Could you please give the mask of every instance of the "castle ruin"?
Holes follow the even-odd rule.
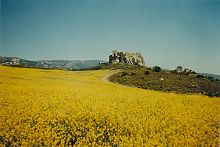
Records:
[[[145,63],[143,58],[140,52],[136,53],[122,52],[118,52],[117,50],[113,50],[112,53],[113,54],[109,56],[109,63],[114,63],[112,64],[119,63],[124,63],[132,65],[144,65]]]

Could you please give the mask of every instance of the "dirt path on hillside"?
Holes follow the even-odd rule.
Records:
[[[112,76],[112,75],[117,73],[121,71],[119,70],[118,70],[114,72],[106,75],[101,79],[105,82],[110,82],[109,77]]]

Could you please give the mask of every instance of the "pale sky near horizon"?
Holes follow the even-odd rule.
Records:
[[[97,59],[108,60],[109,55],[114,48],[120,51],[141,52],[147,65],[152,66],[157,65],[169,69],[173,69],[179,65],[182,65],[198,72],[220,74],[220,0],[1,0],[0,43],[0,56],[15,56],[30,60],[53,59],[78,59],[82,60]]]

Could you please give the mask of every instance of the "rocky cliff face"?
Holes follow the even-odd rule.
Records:
[[[115,63],[124,63],[132,65],[144,65],[145,63],[143,58],[141,54],[142,53],[137,53],[121,52],[116,51],[118,50],[113,50],[112,53],[113,54],[109,56],[109,62],[114,64]]]

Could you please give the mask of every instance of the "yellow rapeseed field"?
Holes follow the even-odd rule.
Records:
[[[181,146],[187,146],[206,145],[219,146],[220,123],[220,99],[199,95],[188,95],[182,94],[166,93],[129,87],[111,83],[103,82],[102,77],[113,72],[109,70],[85,71],[80,72],[52,70],[30,69],[6,67],[0,66],[0,146],[61,146],[66,146],[70,145],[79,146],[120,146],[124,147],[131,146],[170,146],[174,145]]]

